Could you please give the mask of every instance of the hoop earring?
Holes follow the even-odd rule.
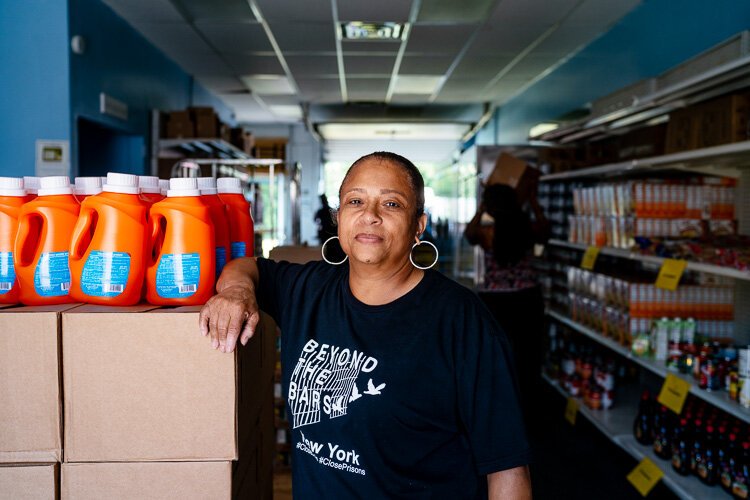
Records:
[[[330,242],[335,239],[338,240],[338,236],[332,236],[326,240],[322,246],[321,250],[321,254],[324,261],[332,265],[340,265],[344,263],[348,258],[348,254],[347,256],[346,253],[344,259],[339,262],[333,262],[327,259],[325,255],[325,251],[326,245]],[[343,249],[342,252],[343,254]]]
[[[409,259],[411,263],[414,267],[418,269],[425,270],[432,268],[437,262],[439,257],[439,252],[435,245],[428,241],[424,240],[420,241],[419,241],[413,245],[411,251],[409,255]],[[413,257],[413,253],[414,249],[422,244],[426,244],[430,246],[434,249],[435,253],[435,257],[433,262],[428,266],[424,267],[419,265],[414,262]]]

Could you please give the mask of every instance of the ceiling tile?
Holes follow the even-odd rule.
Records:
[[[338,67],[337,58],[333,56],[297,55],[293,56],[285,55],[287,63],[295,79],[300,78],[318,77],[324,75],[338,75]]]
[[[566,21],[572,24],[583,25],[588,25],[596,29],[592,36],[598,34],[599,31],[604,31],[611,24],[621,18],[639,4],[642,0],[588,0],[581,5]]]
[[[198,74],[195,77],[199,83],[209,90],[217,94],[238,92],[247,90],[243,83],[237,78],[233,76],[225,76],[203,75]]]
[[[483,26],[470,48],[469,53],[484,56],[489,55],[516,55],[525,49],[541,35],[549,26],[536,26],[511,25],[502,27]]]
[[[350,101],[384,101],[385,99],[390,79],[386,78],[371,78],[369,79],[347,79],[347,84],[348,96]]]
[[[219,52],[233,53],[249,51],[269,50],[273,50],[271,45],[262,27],[259,23],[241,22],[201,22],[196,24],[196,26]]]
[[[139,20],[151,22],[185,22],[185,20],[179,12],[169,0],[102,0],[111,8],[122,17],[130,22],[139,21]]]
[[[342,50],[344,54],[349,54],[350,52],[367,53],[382,53],[384,52],[391,53],[395,56],[398,52],[402,43],[390,41],[342,41]]]
[[[365,1],[337,0],[338,12],[339,21],[399,22],[408,22],[412,2],[408,0],[391,0]]]
[[[300,100],[298,96],[294,95],[271,95],[267,96],[265,95],[261,97],[265,103],[270,106],[273,105],[295,105],[299,104]]]
[[[173,0],[190,18],[189,20],[195,21],[218,20],[223,20],[236,22],[241,21],[255,21],[255,17],[247,0]]]
[[[388,78],[392,73],[396,58],[392,56],[384,57],[353,57],[349,56],[344,58],[344,66],[346,75],[357,74],[380,75]]]
[[[222,55],[237,74],[246,75],[256,74],[259,75],[284,75],[284,71],[276,56],[259,56],[236,53],[226,53]]]
[[[446,56],[421,56],[405,54],[401,62],[400,73],[409,74],[441,74],[445,73],[453,62],[454,58]]]
[[[141,33],[145,37],[160,49],[167,54],[171,54],[173,51],[189,53],[212,53],[212,49],[191,26],[184,22],[176,23],[162,23],[137,21],[134,25]]]
[[[555,56],[547,56],[530,54],[518,62],[508,73],[507,77],[530,78],[535,77],[556,63],[559,58]]]
[[[459,2],[455,1],[437,0],[422,0],[418,17],[418,21],[462,23],[479,22],[485,19],[495,4],[497,0],[463,0]]]
[[[464,46],[476,27],[475,25],[423,25],[417,24],[412,27],[407,46],[407,51],[412,52],[421,52],[429,54],[442,54],[452,56],[456,55]]]
[[[336,103],[341,102],[341,95],[339,79],[300,79],[296,81],[302,93],[303,100],[308,102],[323,103]]]
[[[440,94],[471,94],[480,101],[483,99],[477,94],[482,91],[488,82],[483,79],[472,79],[456,80],[455,78],[451,78],[443,86]]]
[[[462,59],[451,76],[451,80],[460,79],[475,79],[488,81],[492,78],[512,60],[512,56],[494,56],[480,57],[472,56]]]
[[[284,51],[336,51],[334,27],[332,23],[290,22],[275,21],[277,22],[268,22],[280,48]]]
[[[259,8],[264,18],[270,22],[275,21],[293,21],[316,22],[332,22],[332,11],[331,0],[305,0],[302,2],[299,0],[256,0]]]
[[[497,5],[490,17],[490,24],[499,28],[506,28],[510,26],[518,26],[522,28],[526,26],[550,26],[556,23],[580,2],[580,0],[501,0]],[[594,0],[595,4],[600,0]]]
[[[430,98],[430,94],[400,94],[394,93],[391,99],[391,103],[396,104],[428,104]]]
[[[187,53],[174,53],[169,56],[187,72],[191,74],[213,75],[222,76],[230,76],[234,73],[232,69],[226,65],[223,60],[215,54]]]

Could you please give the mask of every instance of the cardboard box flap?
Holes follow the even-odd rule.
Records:
[[[496,160],[494,168],[486,182],[487,185],[500,184],[505,184],[517,189],[526,177],[540,177],[540,172],[526,163],[526,161],[517,158],[503,151]]]
[[[67,313],[137,313],[151,311],[160,307],[145,303],[131,306],[111,306],[88,304],[84,304],[79,306],[74,309],[68,310]]]
[[[70,303],[66,304],[50,305],[37,306],[13,305],[7,308],[2,309],[1,313],[61,313],[81,306],[80,303]]]
[[[58,497],[57,480],[58,469],[56,464],[36,464],[34,465],[0,465],[0,498],[18,500],[54,500]]]

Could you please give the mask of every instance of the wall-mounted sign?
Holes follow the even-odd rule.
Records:
[[[100,93],[100,113],[111,116],[126,121],[128,120],[128,108],[127,104],[104,93]]]
[[[48,176],[58,176],[62,175],[66,176],[70,175],[69,141],[65,140],[46,140],[38,139],[36,142],[36,154],[35,175],[39,177]]]

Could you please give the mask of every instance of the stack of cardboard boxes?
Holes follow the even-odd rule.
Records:
[[[232,498],[233,483],[237,498],[269,498],[272,486],[271,465],[273,450],[263,443],[262,434],[271,435],[275,325],[266,316],[255,337],[234,356],[211,350],[197,328],[197,308],[158,309],[148,305],[125,308],[70,305],[44,308],[18,307],[0,310],[0,462],[8,464],[0,467],[0,498],[100,499],[123,498],[155,499]],[[253,408],[254,418],[248,418],[247,407]]]

